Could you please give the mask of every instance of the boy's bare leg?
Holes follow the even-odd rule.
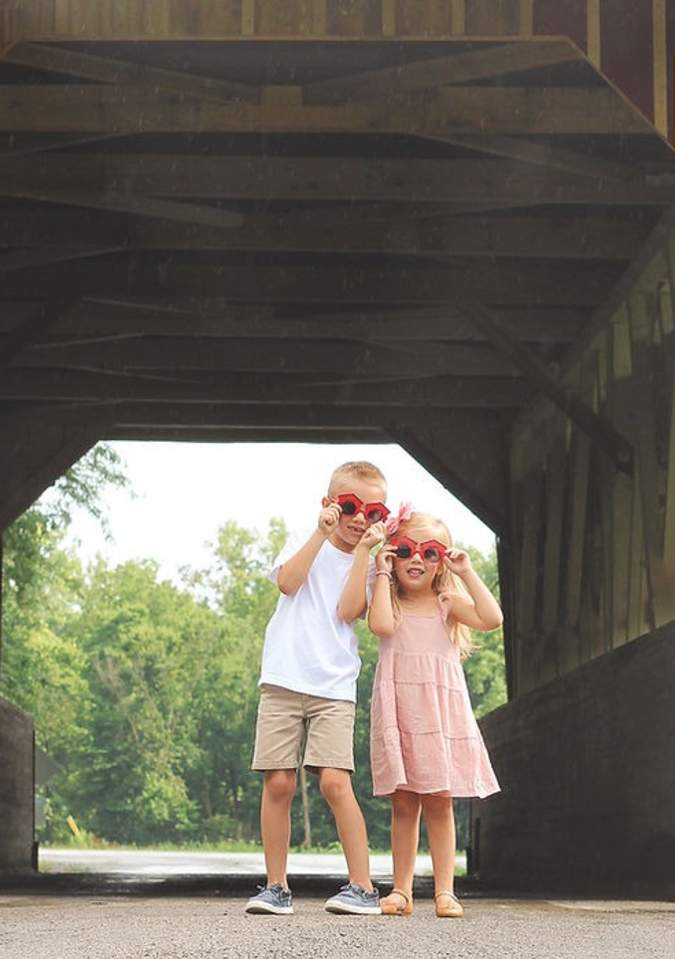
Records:
[[[347,770],[322,767],[319,771],[319,782],[320,790],[330,807],[335,819],[338,834],[347,862],[350,882],[356,883],[368,892],[372,892],[373,888],[370,878],[369,855],[366,826],[364,818],[353,792],[351,776]]]
[[[392,815],[391,832],[393,867],[393,886],[406,892],[412,898],[413,879],[419,840],[419,831],[421,807],[421,800],[418,794],[400,789],[392,794]],[[401,905],[406,903],[397,903],[397,908]],[[398,901],[403,897],[397,896]]]
[[[268,885],[280,883],[287,889],[286,869],[291,827],[290,818],[291,806],[296,787],[296,773],[293,768],[265,771],[261,807],[261,834],[264,850]]]
[[[452,799],[446,797],[430,795],[422,795],[422,804],[425,818],[434,873],[435,893],[443,891],[453,891],[454,885],[455,853],[456,839]]]

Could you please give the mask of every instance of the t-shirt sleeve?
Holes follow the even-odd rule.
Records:
[[[290,534],[284,545],[274,560],[271,567],[268,571],[267,576],[276,585],[279,569],[307,542],[312,532],[308,530],[303,532],[295,532]]]

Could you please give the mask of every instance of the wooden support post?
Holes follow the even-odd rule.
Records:
[[[451,0],[452,18],[452,32],[453,36],[461,36],[465,35],[466,29],[466,0]]]
[[[241,0],[241,29],[242,35],[249,36],[255,35],[255,12],[256,0]]]
[[[315,36],[325,36],[327,33],[327,0],[312,0],[312,31]]]
[[[382,0],[382,32],[384,36],[395,36],[396,32],[396,0]]]
[[[668,137],[669,122],[668,111],[668,65],[667,42],[667,5],[666,0],[653,0],[652,9],[653,31],[653,71],[654,99],[654,125],[664,137]]]
[[[534,0],[520,0],[520,36],[529,37],[533,36],[533,26]]]
[[[587,0],[587,54],[592,63],[599,69],[601,68],[601,0]]]

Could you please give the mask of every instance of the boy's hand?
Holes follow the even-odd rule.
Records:
[[[374,524],[367,529],[362,536],[358,545],[366,547],[369,551],[375,546],[383,542],[386,536],[385,526],[383,522],[379,522]]]
[[[338,525],[341,513],[341,508],[336,502],[332,502],[321,510],[318,522],[318,527],[321,533],[327,538],[334,532]]]
[[[471,560],[468,553],[464,550],[452,549],[445,555],[444,563],[451,572],[460,575],[467,573],[472,570]]]
[[[377,571],[385,571],[391,574],[393,567],[393,561],[396,551],[396,547],[390,544],[387,544],[380,550],[375,558],[375,563]]]

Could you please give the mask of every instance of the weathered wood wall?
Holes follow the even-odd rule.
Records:
[[[656,125],[664,135],[668,134],[672,105],[673,44],[675,36],[675,0],[643,0],[639,3],[627,3],[623,0],[283,0],[121,0],[8,0],[0,6],[0,42],[53,37],[88,39],[168,39],[182,37],[242,37],[427,38],[431,37],[569,35]]]
[[[518,698],[482,719],[481,725],[503,792],[473,805],[473,866],[483,882],[497,888],[561,891],[573,895],[608,895],[675,899],[675,807],[672,799],[675,782],[675,713],[672,691],[675,674],[675,623],[586,665],[553,684]]]
[[[631,472],[619,469],[554,407],[542,402],[520,416],[511,446],[512,573],[516,588],[511,611],[511,693],[517,696],[567,673],[579,665],[675,619],[675,339],[672,289],[675,276],[675,229],[664,229],[629,275],[597,322],[608,321],[589,343],[577,343],[576,356],[563,373],[592,407],[630,442],[635,451]]]

